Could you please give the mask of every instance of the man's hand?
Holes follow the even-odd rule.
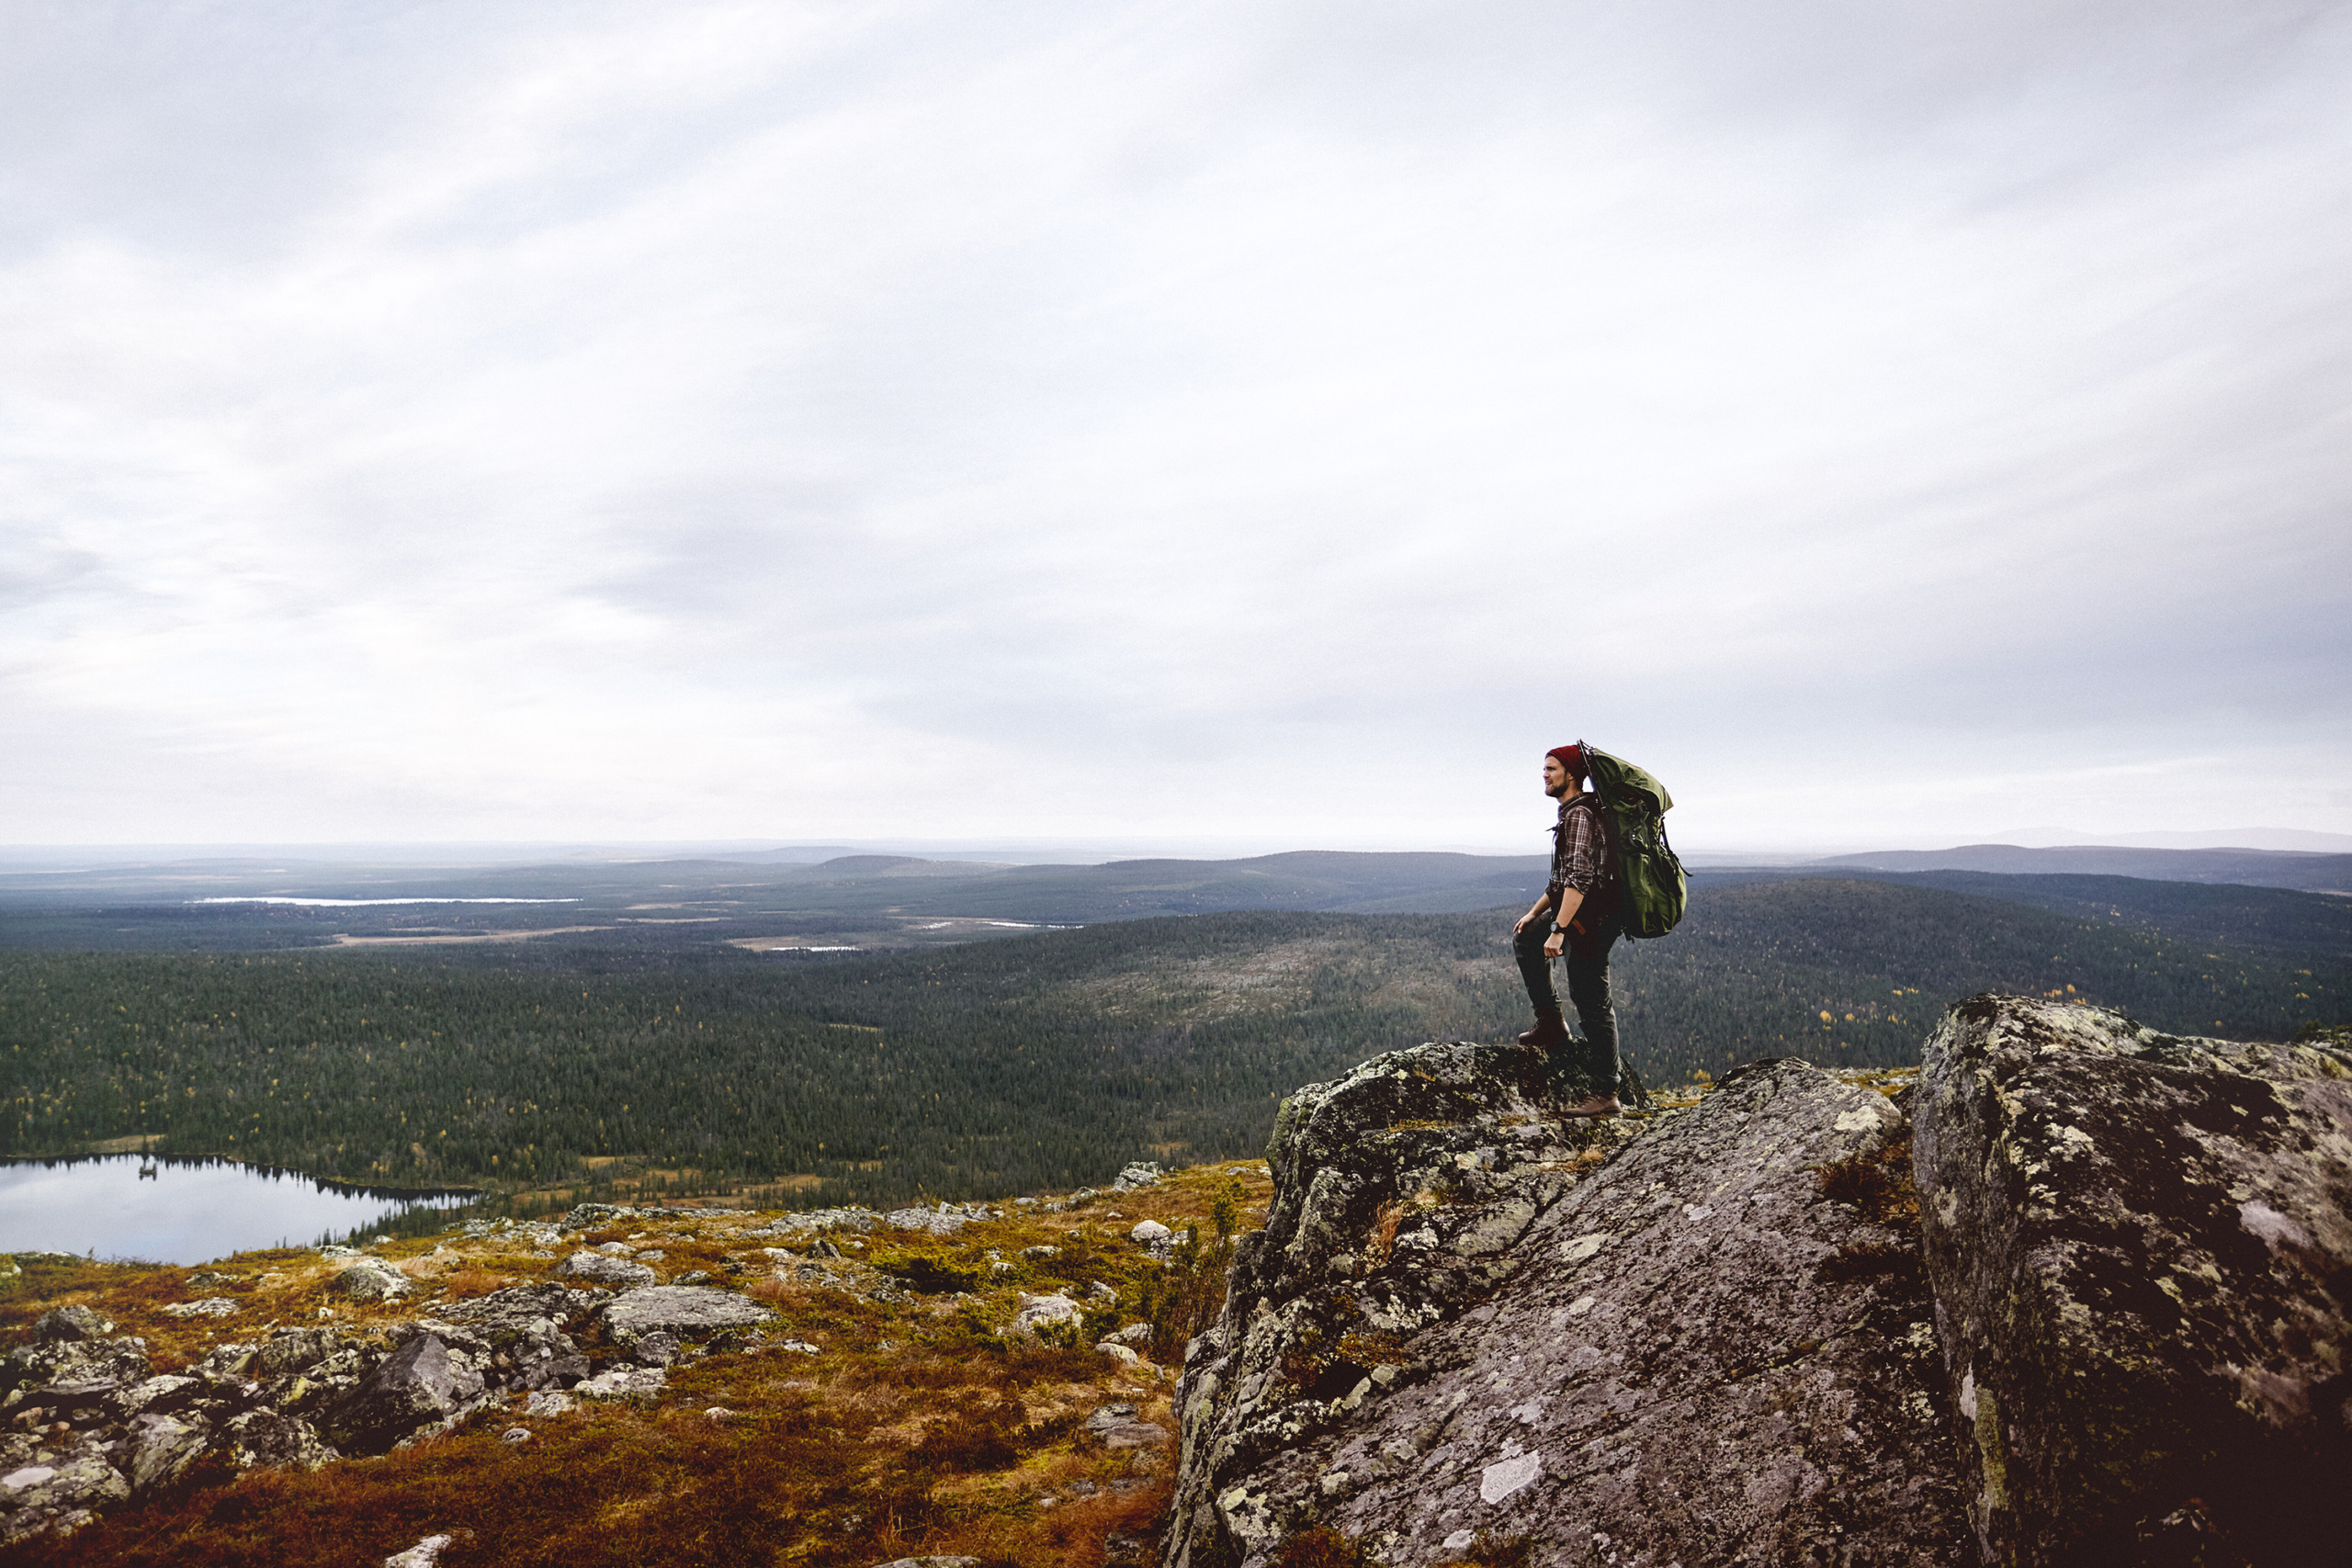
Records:
[[[1552,907],[1548,895],[1539,898],[1527,913],[1519,918],[1513,928],[1514,934],[1521,932],[1531,922],[1547,914]]]
[[[1548,958],[1559,957],[1565,949],[1565,932],[1555,930],[1549,936],[1544,943],[1544,952]]]

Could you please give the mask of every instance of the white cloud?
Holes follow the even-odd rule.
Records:
[[[1744,26],[1668,6],[1445,16],[1419,7],[415,7],[374,23],[190,13],[133,48],[96,6],[32,28],[45,137],[0,172],[18,220],[0,247],[0,804],[21,840],[658,836],[1217,836],[1316,844],[1508,843],[1528,832],[1527,757],[1578,731],[1668,775],[1684,842],[1930,840],[2028,818],[2142,829],[2203,823],[2170,771],[2186,756],[2247,770],[2235,817],[2346,829],[2345,604],[2352,36],[2335,8],[1971,11],[1784,5]]]

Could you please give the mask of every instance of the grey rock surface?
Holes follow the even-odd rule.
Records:
[[[353,1454],[378,1454],[453,1418],[469,1401],[483,1391],[482,1379],[464,1360],[454,1357],[441,1334],[419,1333],[378,1365],[368,1377],[338,1403],[328,1420],[327,1435],[336,1446]]]
[[[649,1287],[629,1292],[603,1305],[598,1314],[616,1338],[626,1340],[640,1336],[659,1333],[691,1341],[728,1330],[751,1326],[765,1321],[771,1314],[762,1304],[741,1294],[710,1287],[676,1285]]]
[[[1957,1005],[1928,1044],[1914,1102],[1916,1171],[1972,1516],[1985,1560],[2030,1565],[2087,1562],[2313,1564],[2352,1562],[2352,1065],[2337,1048],[2168,1037],[2102,1010],[1987,995]]]
[[[329,1280],[328,1289],[359,1301],[376,1301],[396,1299],[413,1290],[413,1281],[390,1264],[375,1258],[361,1258],[349,1263]]]
[[[32,1333],[35,1342],[49,1344],[92,1339],[112,1333],[115,1325],[86,1305],[75,1303],[53,1309],[42,1314],[35,1323]]]
[[[264,1406],[243,1412],[223,1424],[224,1455],[238,1469],[272,1468],[293,1465],[311,1470],[340,1456],[308,1421],[278,1409]]]
[[[650,1404],[666,1385],[666,1375],[662,1369],[616,1365],[575,1385],[571,1392],[576,1397],[601,1400],[627,1400]]]
[[[496,1396],[515,1393],[569,1406],[560,1389],[590,1378],[592,1362],[581,1347],[597,1337],[594,1313],[613,1300],[605,1292],[543,1282],[448,1303],[435,1316],[361,1331],[325,1325],[270,1329],[254,1341],[220,1344],[182,1372],[152,1376],[145,1340],[134,1337],[76,1337],[53,1328],[0,1359],[0,1396],[10,1423],[0,1427],[0,1543],[43,1529],[68,1530],[132,1491],[152,1492],[207,1456],[240,1468],[320,1463],[338,1452],[374,1453],[438,1429]],[[611,1393],[649,1398],[662,1385],[660,1371],[627,1368],[606,1381]],[[747,1330],[725,1329],[711,1342],[741,1341]],[[687,1354],[673,1336],[643,1336]]]
[[[142,1382],[151,1369],[144,1338],[129,1336],[111,1338],[54,1338],[16,1348],[0,1365],[0,1393],[22,1388],[115,1386]]]
[[[1081,1313],[1077,1303],[1062,1294],[1024,1294],[1020,1295],[1018,1307],[1011,1326],[1015,1333],[1034,1333],[1042,1328],[1067,1325],[1075,1325],[1081,1321]]]
[[[1967,1550],[1956,1463],[1939,1409],[1930,1310],[1915,1269],[1853,1278],[1821,1267],[1859,1246],[1900,1250],[1903,1238],[1826,1195],[1814,1168],[1877,1151],[1903,1127],[1885,1098],[1792,1061],[1733,1076],[1697,1109],[1635,1122],[1553,1124],[1541,1118],[1542,1063],[1517,1048],[1444,1043],[1389,1055],[1284,1102],[1270,1154],[1277,1186],[1266,1229],[1244,1239],[1223,1318],[1191,1347],[1178,1397],[1182,1454],[1162,1563],[1180,1568],[1263,1562],[1293,1533],[1319,1523],[1357,1538],[1394,1568],[1458,1559],[1477,1539],[1525,1538],[1537,1562],[1952,1563]]]
[[[555,1271],[558,1277],[623,1288],[653,1284],[658,1277],[650,1267],[624,1258],[589,1251],[579,1251],[571,1255]]]
[[[164,1414],[142,1414],[133,1419],[122,1456],[127,1462],[128,1479],[132,1490],[142,1492],[175,1480],[207,1449],[210,1436],[202,1424]]]
[[[454,1537],[448,1534],[435,1534],[422,1539],[411,1547],[383,1560],[384,1568],[435,1568],[443,1554],[453,1542]]]
[[[100,1442],[85,1439],[63,1452],[55,1453],[43,1461],[14,1467],[0,1475],[0,1544],[12,1543],[46,1529],[64,1533],[92,1520],[96,1510],[130,1497],[130,1483],[112,1463]]]

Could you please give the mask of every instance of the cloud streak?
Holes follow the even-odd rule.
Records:
[[[2197,781],[2232,778],[2233,818],[2352,829],[2345,694],[2352,31],[2343,6],[1863,8],[1792,3],[1742,19],[1680,6],[1496,9],[1472,26],[1422,6],[411,7],[357,16],[190,7],[155,27],[90,6],[21,25],[0,254],[0,801],[21,840],[1152,835],[1358,846],[1514,842],[1528,832],[1527,756],[1577,732],[1658,768],[1696,843],[1932,840],[2032,819],[2124,829],[2204,826]]]

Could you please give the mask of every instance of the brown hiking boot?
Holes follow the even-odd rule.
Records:
[[[1607,1118],[1621,1114],[1624,1108],[1617,1099],[1595,1097],[1575,1105],[1562,1108],[1560,1114],[1567,1117],[1585,1118]]]
[[[1569,1034],[1561,1010],[1555,1008],[1539,1011],[1535,1027],[1517,1036],[1518,1043],[1524,1046],[1550,1049],[1567,1041]]]

